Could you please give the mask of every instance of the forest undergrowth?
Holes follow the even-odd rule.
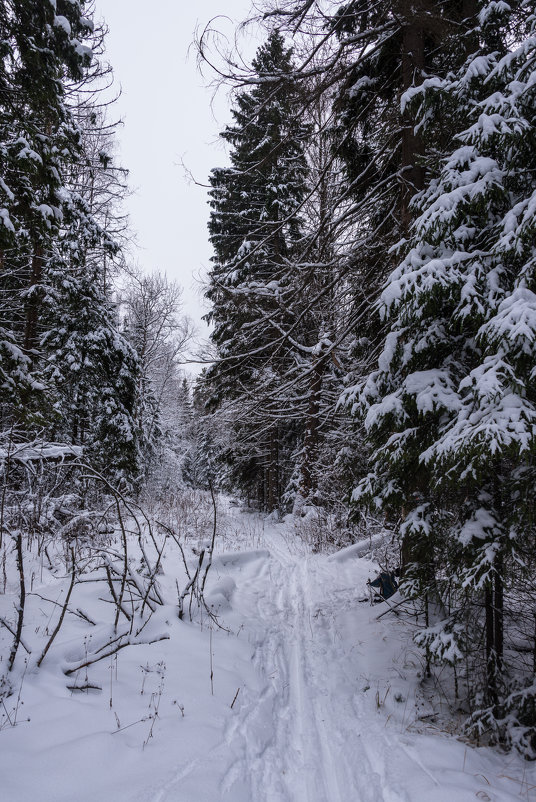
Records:
[[[19,723],[20,690],[24,677],[39,670],[57,648],[60,657],[52,658],[55,665],[59,662],[68,688],[74,691],[97,690],[87,675],[93,665],[113,658],[120,650],[170,637],[162,627],[162,610],[174,606],[177,617],[191,619],[216,618],[204,596],[217,530],[221,525],[216,497],[209,492],[183,488],[174,498],[148,503],[130,498],[81,461],[76,454],[56,454],[52,468],[48,457],[45,469],[41,455],[25,451],[12,455],[10,464],[21,480],[19,491],[3,486],[1,503],[2,537],[0,545],[0,575],[2,695],[1,728]],[[173,564],[175,586],[172,598],[161,586],[164,558]],[[70,630],[69,647],[65,652],[64,629]]]

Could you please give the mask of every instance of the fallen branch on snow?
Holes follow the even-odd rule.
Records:
[[[120,643],[114,646],[114,648],[92,659],[85,661],[70,669],[64,669],[64,675],[69,676],[84,668],[96,663],[116,653],[120,650],[128,646],[143,645],[148,645],[171,638],[168,634],[165,634],[150,640],[140,641],[129,640],[124,643]]]

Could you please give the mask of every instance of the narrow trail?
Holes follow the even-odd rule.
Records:
[[[476,802],[511,802],[536,800],[536,781],[530,783],[525,764],[514,755],[502,756],[490,749],[472,749],[437,724],[431,724],[429,712],[441,706],[440,698],[430,698],[430,686],[422,687],[420,655],[412,645],[407,620],[388,615],[378,619],[379,609],[358,602],[376,565],[358,557],[352,548],[331,556],[313,554],[296,538],[292,524],[270,522],[235,512],[230,522],[236,535],[229,551],[223,550],[215,560],[212,579],[215,598],[229,602],[221,616],[228,630],[214,630],[214,649],[218,660],[209,716],[199,723],[204,737],[191,745],[178,739],[176,761],[166,773],[166,782],[156,776],[151,796],[139,795],[140,802],[273,802]],[[195,715],[183,720],[196,725]],[[199,664],[200,676],[205,670],[205,662]],[[214,737],[209,746],[203,738]],[[176,728],[168,730],[175,738]]]
[[[250,799],[256,802],[345,802],[350,798],[362,802],[408,802],[407,797],[389,786],[381,760],[371,760],[366,744],[369,722],[363,721],[360,730],[360,712],[354,698],[359,663],[355,642],[349,641],[337,628],[337,614],[345,602],[355,601],[354,579],[344,567],[327,564],[325,558],[303,553],[292,553],[284,539],[273,534],[266,544],[271,556],[238,590],[234,601],[237,607],[249,612],[246,626],[254,638],[254,664],[266,683],[259,696],[245,688],[238,713],[227,730],[227,744],[240,744],[239,755],[228,772],[224,782],[225,799],[232,799],[237,788],[246,789]]]

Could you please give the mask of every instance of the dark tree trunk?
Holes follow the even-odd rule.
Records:
[[[40,291],[36,289],[42,283],[42,267],[43,263],[42,250],[37,246],[32,259],[32,266],[29,286],[30,292],[30,296],[27,303],[24,343],[24,347],[26,351],[31,351],[37,346],[37,325],[39,316],[40,296]]]
[[[496,658],[495,625],[493,587],[491,579],[486,585],[484,593],[485,615],[486,653],[486,676],[488,696],[492,704],[496,705],[498,700],[497,687],[497,662]]]
[[[267,511],[270,512],[277,508],[279,499],[278,488],[278,431],[276,427],[273,427],[268,434],[267,463],[265,470],[265,506]]]
[[[317,485],[317,477],[315,469],[317,459],[319,438],[319,419],[321,399],[323,371],[325,362],[323,358],[317,358],[311,373],[309,397],[304,438],[301,468],[300,492],[304,499],[310,498],[315,492]]]
[[[502,672],[504,644],[504,593],[503,574],[504,562],[502,556],[497,556],[496,563],[496,571],[494,579],[494,635],[496,659],[496,669],[498,673]]]
[[[423,187],[424,179],[424,171],[420,161],[424,153],[424,146],[421,137],[414,132],[414,121],[408,117],[407,111],[403,116],[402,122],[401,163],[401,204],[400,219],[402,231],[407,231],[411,222],[410,202],[414,194]],[[402,86],[400,91],[404,92],[412,86],[421,84],[424,68],[424,33],[419,16],[414,14],[412,6],[406,13],[406,18],[402,34],[401,63]]]

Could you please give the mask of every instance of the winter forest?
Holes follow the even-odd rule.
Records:
[[[536,8],[528,0],[256,0],[232,37],[221,35],[221,17],[201,18],[190,47],[208,91],[225,98],[229,121],[221,127],[212,170],[189,189],[203,194],[211,261],[202,281],[208,337],[195,329],[181,286],[164,271],[139,267],[126,202],[133,189],[120,150],[116,100],[121,91],[107,54],[108,25],[90,0],[0,0],[0,798],[10,802],[84,802],[107,798],[131,802],[426,802],[536,799]]]

